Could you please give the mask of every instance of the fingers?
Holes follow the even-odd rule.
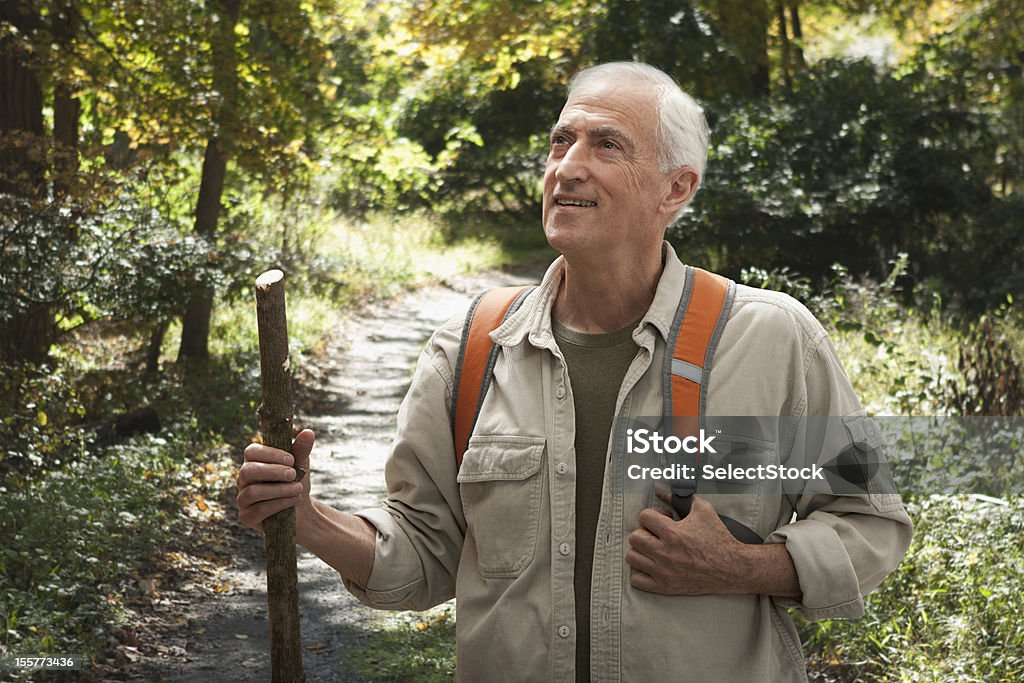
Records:
[[[642,527],[640,527],[629,534],[627,539],[631,549],[633,549],[649,555],[658,544],[660,540],[646,529]]]
[[[646,574],[651,575],[655,574],[657,569],[657,565],[655,561],[641,552],[631,548],[625,555],[625,562],[632,568],[638,570]]]
[[[659,589],[657,581],[651,576],[641,571],[634,568],[630,574],[630,583],[634,588],[648,592],[657,593],[664,592]]]
[[[277,498],[266,500],[244,507],[239,502],[239,518],[243,525],[263,532],[263,521],[274,514],[294,506],[299,499],[298,495],[282,498]]]
[[[259,462],[276,464],[291,467],[294,463],[294,458],[291,453],[262,444],[256,443],[251,443],[245,449],[243,453],[243,458],[245,462]]]
[[[291,453],[262,444],[256,443],[249,444],[244,451],[244,460],[300,467],[308,469],[309,456],[315,442],[315,433],[309,429],[304,429],[296,435],[292,444]]]
[[[646,508],[639,513],[638,520],[640,527],[645,529],[655,536],[660,538],[668,533],[675,521],[663,511],[652,508]]]
[[[240,521],[246,526],[262,531],[264,520],[274,514],[297,504],[308,489],[308,478],[301,483],[296,481],[297,471],[292,465],[308,468],[309,455],[315,439],[312,430],[304,430],[296,436],[292,449],[294,454],[262,444],[251,444],[244,450],[244,461],[239,470],[236,481],[238,488],[236,500]]]
[[[259,483],[247,486],[240,490],[236,498],[240,509],[252,507],[266,501],[288,499],[298,497],[303,491],[302,485],[298,483],[282,484],[267,484]]]

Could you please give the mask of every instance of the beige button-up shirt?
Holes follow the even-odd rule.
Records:
[[[384,609],[425,609],[457,596],[457,679],[463,681],[575,681],[575,614],[573,589],[575,472],[573,403],[568,373],[551,332],[551,310],[565,267],[559,258],[520,308],[491,335],[501,348],[491,385],[460,470],[456,467],[450,423],[454,375],[463,321],[460,316],[441,327],[427,343],[399,415],[397,435],[385,471],[389,493],[381,508],[358,513],[377,527],[375,562],[366,588],[347,586],[365,604]],[[708,495],[718,512],[734,517],[773,543],[785,543],[795,565],[803,595],[799,602],[760,595],[665,596],[633,589],[624,557],[640,511],[655,502],[651,488],[627,483],[622,451],[610,445],[594,553],[591,602],[591,673],[593,681],[658,682],[806,681],[805,662],[787,607],[797,608],[810,619],[861,616],[864,597],[897,565],[910,543],[911,523],[897,495]],[[863,437],[862,410],[821,326],[801,304],[783,294],[740,286],[714,356],[706,405],[708,416],[843,416],[823,439],[825,447],[840,449]],[[615,405],[618,418],[662,415],[663,354],[688,271],[669,246],[655,299],[632,335],[640,349],[625,376]],[[761,453],[766,463],[784,461],[794,435],[767,438],[762,434],[718,434],[717,445],[742,444],[744,453]]]

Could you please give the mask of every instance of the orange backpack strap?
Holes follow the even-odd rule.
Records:
[[[498,350],[489,336],[505,319],[519,307],[532,286],[493,288],[479,295],[469,309],[463,329],[462,339],[455,371],[452,419],[452,427],[457,465],[460,467],[485,396],[489,387]]]
[[[668,340],[671,355],[667,354],[664,375],[664,415],[666,420],[672,419],[665,432],[681,436],[697,435],[704,421],[707,388],[712,358],[719,338],[729,316],[736,286],[731,280],[698,268],[687,267],[686,283]]]
[[[685,433],[697,433],[699,417],[704,415],[706,404],[706,393],[712,357],[730,312],[735,292],[735,283],[721,276],[698,268],[689,268],[690,276],[668,341],[673,348],[671,358],[667,358],[666,376],[671,380],[666,395],[665,414],[684,418],[686,426],[693,427]]]
[[[706,427],[706,398],[713,354],[730,313],[735,293],[735,283],[721,276],[697,268],[688,268],[687,284],[681,297],[680,306],[669,337],[669,346],[673,349],[670,357],[666,353],[665,382],[665,419],[672,421],[668,432],[681,436],[697,435],[700,429]],[[672,505],[681,518],[689,513],[699,477],[672,482]],[[761,544],[764,540],[752,529],[730,517],[719,515],[720,519],[734,537],[746,544]],[[695,465],[700,468],[698,452]]]

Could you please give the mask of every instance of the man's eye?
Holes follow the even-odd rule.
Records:
[[[602,142],[602,148],[612,150],[619,149],[619,147],[614,141],[610,140],[606,140]]]
[[[567,144],[568,140],[565,136],[561,135],[557,135],[552,138],[552,145],[558,145]]]

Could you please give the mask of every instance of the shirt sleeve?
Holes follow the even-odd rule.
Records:
[[[802,592],[801,600],[775,598],[780,605],[797,608],[809,620],[858,617],[864,614],[864,600],[899,563],[909,547],[912,535],[912,523],[892,482],[888,467],[883,467],[877,477],[883,478],[861,493],[848,491],[808,491],[794,499],[795,521],[778,529],[767,537],[765,543],[784,543],[794,562]],[[866,417],[831,344],[823,331],[809,352],[805,367],[803,392],[806,398],[802,412],[807,418],[795,432],[793,449],[812,448],[826,460],[838,453],[880,453],[883,445],[880,435]]]
[[[453,319],[434,334],[421,354],[411,384],[397,416],[397,432],[385,468],[388,496],[380,508],[356,512],[376,528],[374,565],[365,589],[346,580],[347,589],[363,603],[375,608],[401,610],[423,610],[452,598],[455,592],[455,580],[465,535],[466,524],[456,481],[457,471],[449,413],[452,400],[453,379],[450,352],[458,347],[462,321]]]

